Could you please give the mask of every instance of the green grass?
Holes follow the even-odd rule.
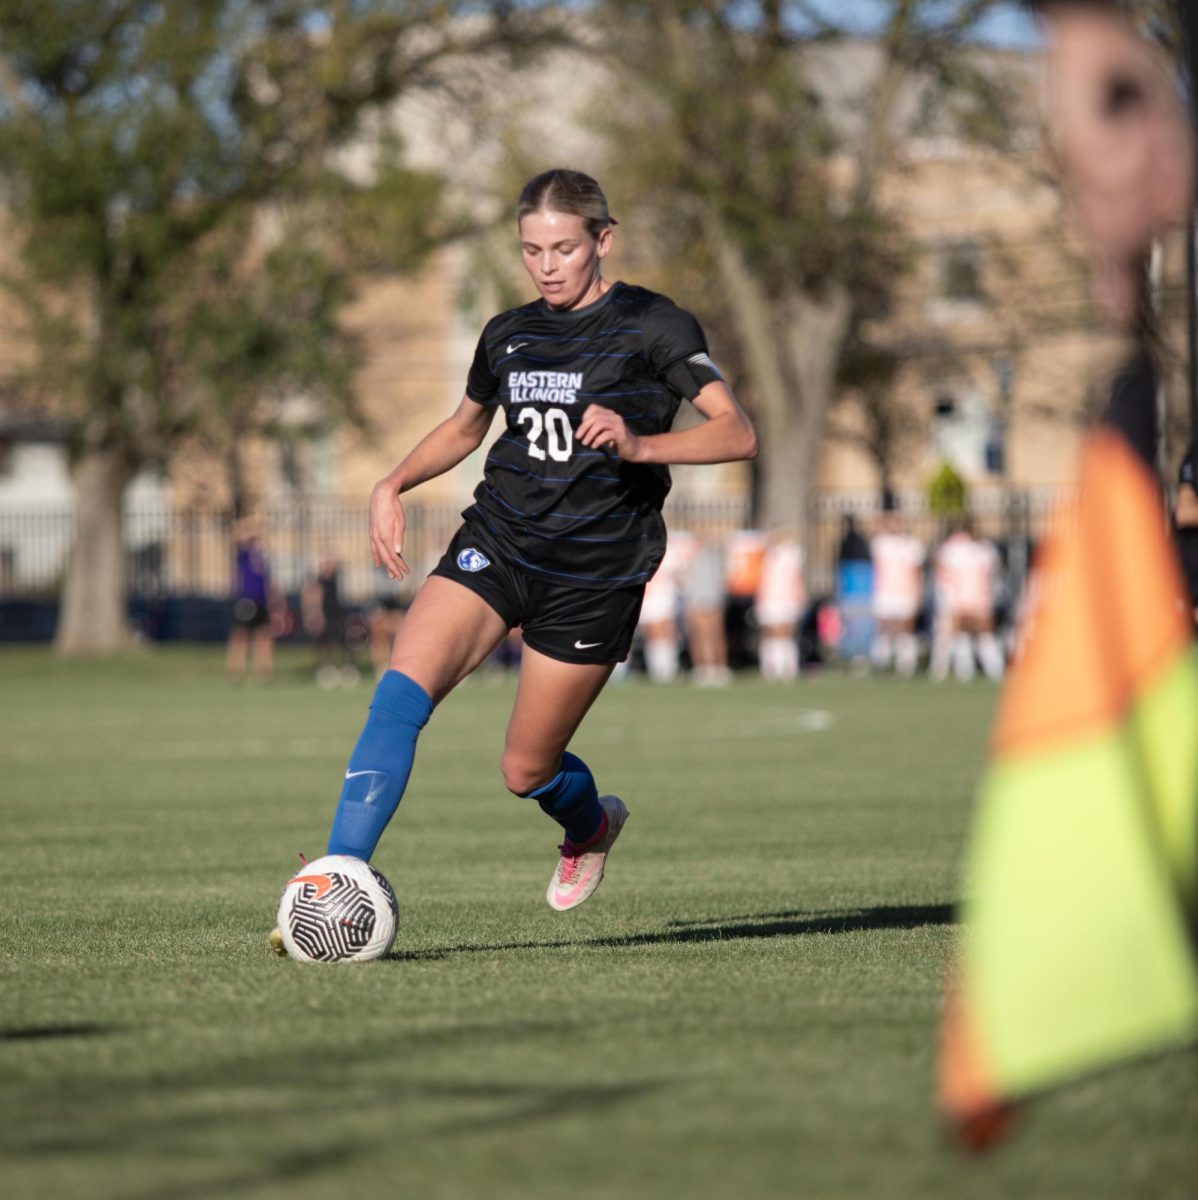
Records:
[[[624,795],[633,815],[602,888],[583,910],[559,916],[542,899],[554,858],[555,826],[503,790],[497,768],[511,685],[474,679],[447,702],[424,735],[410,791],[375,860],[398,889],[402,926],[393,959],[328,969],[273,959],[265,948],[279,890],[303,851],[320,854],[345,759],[363,717],[369,691],[319,692],[295,664],[271,686],[228,687],[213,653],[165,650],[115,663],[64,664],[26,650],[0,653],[0,801],[4,818],[5,898],[0,937],[0,1195],[16,1198],[371,1197],[865,1198],[1191,1197],[1198,1097],[1194,1054],[1174,1054],[1089,1079],[1037,1102],[1008,1146],[980,1164],[946,1146],[931,1109],[938,998],[952,932],[949,919],[993,690],[826,677],[788,691],[743,681],[727,691],[611,686],[576,741],[605,788]],[[810,710],[831,713],[831,728],[811,732]]]

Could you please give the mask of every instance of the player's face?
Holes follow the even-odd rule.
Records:
[[[584,305],[603,293],[599,264],[611,247],[611,230],[604,230],[597,239],[587,231],[582,216],[553,211],[541,211],[525,215],[519,223],[523,263],[539,293],[553,308],[565,310]]]

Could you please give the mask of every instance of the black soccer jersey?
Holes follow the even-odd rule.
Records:
[[[618,282],[597,301],[579,310],[558,313],[541,300],[504,313],[488,322],[479,341],[465,394],[479,404],[502,404],[507,426],[489,449],[484,477],[465,516],[482,521],[510,550],[513,561],[526,570],[557,582],[590,588],[623,587],[647,581],[662,558],[666,537],[660,510],[670,486],[669,470],[660,464],[628,464],[613,453],[577,444],[574,434],[588,405],[598,404],[618,412],[636,435],[651,435],[669,430],[682,398],[693,399],[705,383],[719,378],[697,320],[664,296]]]

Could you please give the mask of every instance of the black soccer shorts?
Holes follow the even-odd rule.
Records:
[[[270,618],[267,606],[259,603],[247,597],[241,597],[234,600],[233,607],[233,620],[236,625],[252,631],[266,624]]]
[[[431,574],[456,581],[482,598],[511,628],[521,627],[525,644],[556,661],[585,664],[611,664],[623,661],[628,655],[639,618],[645,584],[608,589],[592,589],[553,583],[513,565],[504,553],[502,543],[478,521],[466,521]]]

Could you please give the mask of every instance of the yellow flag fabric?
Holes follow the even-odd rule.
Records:
[[[1154,477],[1117,431],[1092,434],[1083,450],[1078,499],[1061,517],[1038,562],[1038,595],[1021,658],[1007,680],[994,729],[991,762],[980,789],[966,866],[961,935],[943,1019],[939,1077],[940,1106],[970,1143],[981,1146],[1000,1133],[1010,1106],[1030,1094],[1124,1058],[1184,1043],[1198,1035],[1198,964],[1194,941],[1198,886],[1198,678],[1189,612]]]

